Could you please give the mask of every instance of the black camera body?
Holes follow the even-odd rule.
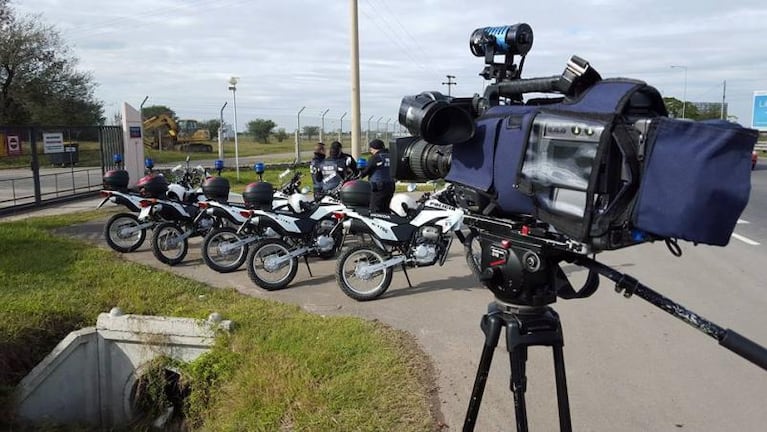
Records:
[[[392,145],[392,176],[401,180],[425,180],[442,178],[455,185],[456,201],[468,214],[513,221],[530,219],[545,222],[559,239],[584,253],[610,250],[659,239],[682,239],[705,244],[726,245],[738,218],[747,203],[750,190],[750,155],[757,138],[757,132],[726,121],[697,122],[669,118],[659,91],[641,81],[629,79],[603,79],[585,60],[573,56],[561,75],[522,80],[521,69],[513,63],[513,53],[528,52],[533,30],[518,24],[514,38],[507,35],[505,40],[525,40],[524,50],[498,44],[493,34],[504,34],[495,26],[483,39],[473,32],[472,43],[485,40],[485,48],[471,51],[483,53],[488,63],[483,74],[496,78],[482,97],[450,98],[433,91],[403,98],[399,120],[415,136],[397,139]],[[524,100],[525,93],[555,93],[555,97]],[[506,52],[505,63],[492,63],[492,53],[500,49]]]

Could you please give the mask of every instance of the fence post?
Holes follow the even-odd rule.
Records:
[[[32,157],[31,166],[34,188],[35,204],[40,205],[42,200],[41,197],[40,171],[39,166],[39,160],[37,148],[36,134],[37,132],[35,127],[29,129],[30,139],[29,139]]]

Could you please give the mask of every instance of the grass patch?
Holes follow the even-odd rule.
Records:
[[[421,352],[415,349],[411,338],[382,324],[349,317],[322,317],[304,312],[298,307],[243,296],[232,290],[213,289],[201,283],[125,261],[116,253],[52,234],[49,230],[88,220],[98,213],[0,223],[0,311],[0,407],[8,407],[9,390],[70,331],[94,324],[97,315],[117,305],[128,313],[206,318],[213,310],[236,322],[236,332],[213,348],[210,355],[183,367],[192,382],[187,412],[192,425],[201,430],[257,430],[336,431],[340,430],[427,431],[436,429],[437,422],[430,408],[431,377],[423,371],[430,365]],[[9,413],[0,413],[7,422]]]

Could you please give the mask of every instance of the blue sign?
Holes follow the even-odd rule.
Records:
[[[755,92],[754,95],[752,123],[752,128],[759,129],[767,130],[767,92]]]

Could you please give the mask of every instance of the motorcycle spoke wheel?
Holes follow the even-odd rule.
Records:
[[[169,265],[175,265],[183,261],[188,251],[188,241],[185,237],[182,241],[178,239],[183,235],[183,230],[178,226],[172,223],[165,223],[158,226],[155,230],[153,237],[153,253],[159,261]]]
[[[142,229],[131,233],[124,233],[126,229],[134,228],[140,225],[136,215],[125,213],[120,213],[110,217],[104,228],[104,236],[107,243],[113,250],[123,253],[131,252],[139,248],[144,241],[146,236],[146,230]]]
[[[359,245],[345,251],[338,260],[336,271],[336,278],[342,291],[349,297],[362,301],[372,300],[383,295],[391,283],[393,271],[391,267],[376,271],[369,275],[360,275],[360,270],[363,266],[379,264],[385,261],[386,254],[380,248],[367,245]]]
[[[284,241],[277,239],[267,239],[257,243],[252,247],[247,259],[248,265],[248,275],[255,284],[262,288],[270,291],[284,288],[292,282],[298,270],[298,262],[297,258],[292,258],[278,266],[273,268],[269,265],[268,260],[286,256],[290,253],[290,246]]]
[[[229,249],[227,247],[242,240],[242,238],[237,234],[235,229],[226,227],[214,229],[205,238],[202,245],[202,256],[205,263],[213,270],[222,273],[228,273],[236,270],[243,264],[247,257],[248,251],[248,245],[242,245],[238,247],[233,247]]]

